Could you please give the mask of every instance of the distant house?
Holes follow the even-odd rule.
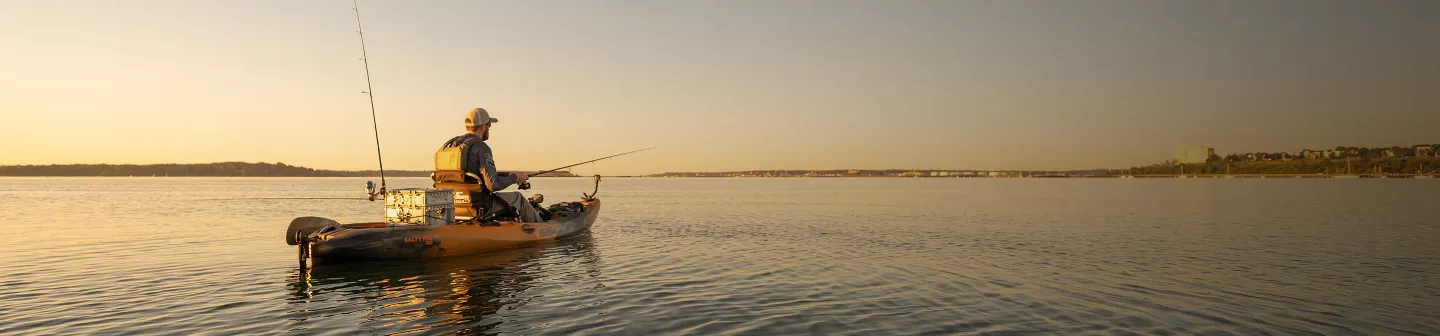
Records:
[[[1383,152],[1383,157],[1388,158],[1392,158],[1396,157],[1396,151],[1393,149],[1385,149]]]

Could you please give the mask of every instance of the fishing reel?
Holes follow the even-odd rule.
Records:
[[[527,190],[531,189],[531,184],[527,181],[519,184],[518,189],[523,190]]]
[[[366,186],[366,192],[369,197],[369,201],[375,201],[378,197],[386,192],[385,187],[381,186],[378,191],[373,181],[367,181]]]

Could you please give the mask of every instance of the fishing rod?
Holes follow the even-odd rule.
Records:
[[[654,149],[656,147],[651,147],[623,153],[583,162],[570,165],[549,170],[538,172],[534,174],[530,174],[529,176],[537,176],[549,173],[576,166],[611,158],[633,153]]]
[[[537,176],[576,166],[611,158],[653,149],[656,147],[651,147],[613,155],[583,162],[531,174],[528,176]],[[338,198],[316,197],[283,197],[279,198],[236,198],[245,200],[256,199],[306,199],[329,200],[362,200],[366,198]],[[519,189],[525,190],[530,188],[528,181],[520,184]],[[372,189],[370,201],[374,201],[375,194]],[[367,189],[374,188],[372,182]],[[232,200],[230,199],[212,199],[215,200]]]
[[[606,159],[653,149],[656,147],[651,147],[632,151],[613,155],[596,159],[578,163],[553,169],[530,174],[529,176],[537,176],[553,172],[572,167],[581,165]],[[523,183],[518,187],[521,189],[530,189],[529,181]]]
[[[379,193],[372,193],[370,198],[373,202],[375,195],[385,193],[386,189],[386,183],[383,165],[383,157],[381,153],[380,139],[378,133],[378,122],[376,116],[373,94],[373,87],[371,83],[370,71],[368,68],[368,54],[364,41],[363,28],[361,24],[360,15],[358,8],[358,0],[351,0],[355,14],[357,25],[357,31],[362,49],[362,61],[364,66],[367,84],[367,91],[363,92],[369,97],[370,108],[372,113],[372,125],[376,141],[377,159],[379,166],[379,171],[381,182]]]
[[[537,176],[558,171],[563,169],[581,165],[606,159],[620,156],[644,151],[656,148],[654,147],[641,149],[613,155],[578,163],[535,173],[528,176]],[[348,199],[366,199],[364,198],[333,198],[311,197],[298,197],[294,198],[239,198],[242,199],[326,199],[328,200],[333,199],[337,200]],[[525,190],[530,189],[530,185],[528,181],[520,184],[519,189]],[[376,194],[372,189],[370,201],[373,201]],[[373,184],[370,184],[367,189],[373,188]],[[226,200],[224,199],[215,199],[218,200]]]

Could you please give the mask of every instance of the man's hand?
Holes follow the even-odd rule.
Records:
[[[515,183],[518,183],[517,184],[526,182],[528,179],[528,175],[522,172],[512,172],[512,173],[515,178]]]

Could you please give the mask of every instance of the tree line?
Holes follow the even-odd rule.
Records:
[[[1321,158],[1340,159],[1363,158],[1395,158],[1418,157],[1435,157],[1437,149],[1440,149],[1440,144],[1422,144],[1406,147],[1397,146],[1372,148],[1366,147],[1351,147],[1343,146],[1332,149],[1313,150],[1307,149],[1295,153],[1285,152],[1276,153],[1266,152],[1238,153],[1223,156],[1211,155],[1210,161],[1220,160],[1233,162],[1248,161],[1274,161],[1300,159],[1314,159]]]
[[[160,164],[140,165],[124,164],[120,165],[104,164],[34,165],[0,166],[0,176],[189,176],[282,177],[361,177],[378,176],[378,171],[350,171],[324,170],[288,165],[280,162],[271,163],[221,162],[201,164]],[[429,176],[430,171],[398,171],[386,170],[386,176]]]
[[[1165,164],[1131,168],[1130,173],[1138,175],[1147,174],[1225,174],[1299,174],[1366,174],[1379,171],[1385,173],[1394,174],[1398,173],[1411,174],[1420,172],[1429,173],[1440,171],[1440,158],[1427,157],[1380,158],[1363,157],[1348,159],[1322,159],[1275,161],[1242,161],[1214,160],[1204,163],[1180,164]]]

